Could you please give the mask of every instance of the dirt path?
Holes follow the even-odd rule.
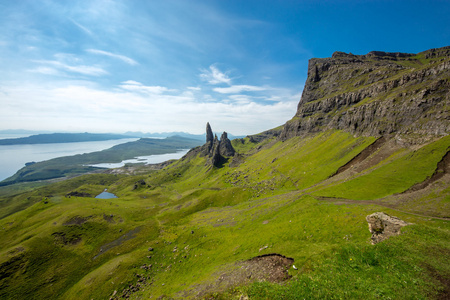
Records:
[[[356,200],[340,198],[318,197],[311,195],[309,195],[319,201],[323,201],[332,202],[338,205],[348,204],[371,205],[376,205],[388,208],[399,212],[416,216],[426,218],[438,219],[448,221],[450,220],[450,218],[433,216],[414,213],[398,209],[395,204],[391,204],[389,203],[383,202],[380,200]]]

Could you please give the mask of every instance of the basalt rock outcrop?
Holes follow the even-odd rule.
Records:
[[[206,142],[201,148],[201,153],[205,156],[209,156],[208,164],[218,167],[222,165],[226,160],[227,157],[231,157],[235,155],[235,150],[232,145],[230,141],[226,132],[222,133],[220,140],[218,139],[217,135],[213,135],[211,127],[209,123],[207,123],[206,130]]]
[[[404,137],[413,134],[416,141],[420,141],[419,137],[424,138],[444,136],[450,133],[450,46],[426,51],[417,54],[393,53],[374,51],[364,55],[354,55],[336,51],[331,58],[314,58],[309,61],[307,80],[294,118],[286,123],[280,136],[282,140],[312,132],[317,132],[329,129],[344,130],[356,135],[377,136],[392,134]]]

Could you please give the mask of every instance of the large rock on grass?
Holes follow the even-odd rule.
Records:
[[[373,244],[378,243],[390,237],[390,236],[399,235],[401,228],[410,224],[396,217],[388,215],[382,212],[376,212],[366,217],[367,223],[368,221],[369,230],[372,234],[371,239]]]

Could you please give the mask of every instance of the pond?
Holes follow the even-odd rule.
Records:
[[[107,192],[105,188],[105,191],[104,191],[95,197],[95,198],[104,199],[118,198],[115,194]]]

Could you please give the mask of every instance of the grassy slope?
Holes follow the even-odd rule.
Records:
[[[346,182],[335,182],[332,187],[320,184],[372,142],[374,138],[355,138],[343,132],[328,132],[301,139],[295,138],[284,142],[268,141],[255,145],[247,140],[235,146],[242,155],[240,165],[232,168],[227,165],[218,169],[207,166],[203,157],[191,157],[160,171],[145,175],[124,177],[106,177],[95,183],[96,174],[42,188],[14,198],[16,202],[29,197],[42,198],[51,193],[47,205],[42,200],[28,208],[0,220],[0,298],[104,299],[138,281],[137,274],[148,279],[134,296],[153,299],[165,294],[174,297],[192,297],[205,287],[201,284],[212,283],[223,272],[236,267],[234,263],[267,253],[278,253],[294,258],[299,271],[289,270],[293,278],[287,285],[258,283],[214,295],[218,298],[229,299],[246,293],[251,299],[342,298],[428,298],[439,292],[441,278],[450,278],[450,268],[447,263],[450,258],[450,225],[448,221],[434,220],[365,203],[341,205],[315,200],[315,196],[344,196],[350,199],[371,199],[401,191],[431,175],[450,144],[448,137],[413,152],[407,149],[372,168],[370,172]],[[404,229],[402,235],[375,246],[370,245],[365,215],[381,210],[415,224]],[[121,198],[106,200],[62,196],[71,191],[98,191],[106,186]],[[107,251],[99,251],[137,227],[134,237]],[[81,225],[66,224],[76,216],[86,218]],[[142,179],[146,184],[133,189],[134,183]],[[140,269],[143,264],[153,264],[150,270]],[[0,211],[8,209],[6,204]]]
[[[362,175],[358,174],[352,178],[348,178],[335,184],[317,189],[314,194],[320,196],[355,199],[358,200],[375,199],[387,196],[391,194],[404,192],[408,188],[415,184],[423,181],[431,176],[436,168],[437,164],[450,148],[450,135],[414,151],[407,151],[406,149],[388,158],[372,168]]]

